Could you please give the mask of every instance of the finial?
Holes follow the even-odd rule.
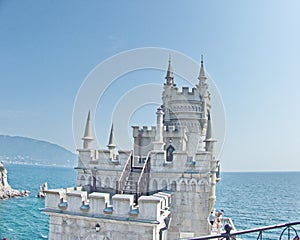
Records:
[[[92,135],[92,124],[90,116],[90,112],[89,110],[88,114],[85,128],[84,135],[82,139],[84,141],[83,144],[84,149],[91,149],[92,147],[93,136]]]
[[[112,147],[113,149],[116,145],[115,146],[114,135],[114,130],[113,125],[112,123],[111,128],[109,139],[109,142],[107,146],[108,147]]]
[[[89,110],[86,123],[86,126],[84,134],[84,138],[92,138],[92,130],[91,121],[90,117],[91,111]]]
[[[201,79],[204,80],[206,79],[204,67],[204,63],[203,56],[201,53],[201,61],[200,72],[198,78],[201,83]],[[201,84],[202,83],[198,84],[201,85]]]
[[[165,79],[167,80],[165,84],[168,85],[174,85],[174,78],[173,71],[171,65],[171,55],[169,54],[168,66],[167,73]]]

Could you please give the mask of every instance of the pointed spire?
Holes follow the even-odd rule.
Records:
[[[114,139],[114,135],[113,124],[112,124],[109,138],[109,142],[107,146],[109,150],[110,154],[110,159],[113,160],[115,159],[115,149],[116,145]]]
[[[83,147],[84,149],[88,149],[92,148],[92,143],[93,139],[92,132],[92,123],[90,117],[90,110],[88,113],[87,122],[86,120],[86,125],[84,135],[85,136],[81,139],[85,142],[83,142]]]
[[[165,78],[166,80],[166,85],[174,85],[174,78],[173,71],[171,65],[171,57],[169,54],[168,68],[167,73]]]
[[[201,55],[201,61],[200,72],[198,78],[200,82],[200,84],[207,79],[205,72],[204,66],[203,55]]]
[[[109,138],[109,142],[107,146],[107,147],[112,148],[116,147],[116,145],[114,139],[114,133],[113,124],[112,124]]]
[[[208,151],[212,152],[213,154],[213,148],[214,142],[217,142],[215,141],[217,140],[213,139],[211,119],[210,112],[209,110],[208,112],[207,126],[206,131],[206,137],[204,141],[205,142],[206,142],[205,150]]]

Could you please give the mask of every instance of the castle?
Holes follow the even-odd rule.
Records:
[[[46,199],[44,212],[50,216],[50,224],[49,239],[153,239],[158,240],[188,238],[210,234],[210,226],[208,220],[208,216],[214,205],[215,199],[216,184],[219,179],[219,162],[214,155],[214,148],[215,140],[212,135],[210,94],[208,90],[207,79],[202,58],[197,86],[191,89],[183,87],[181,92],[176,86],[170,59],[168,66],[162,96],[162,106],[156,110],[156,125],[150,128],[133,126],[134,147],[132,151],[116,150],[113,125],[111,129],[107,149],[93,150],[93,128],[89,111],[83,138],[83,147],[78,150],[77,182],[76,187],[50,190],[46,191]]]

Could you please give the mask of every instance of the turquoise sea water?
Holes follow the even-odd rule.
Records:
[[[222,179],[217,185],[217,197],[216,208],[224,210],[225,216],[233,219],[238,230],[261,227],[261,226],[277,224],[292,221],[299,221],[300,205],[300,172],[273,172],[271,173],[222,173]],[[40,209],[44,207],[44,200],[36,198],[39,185],[46,181],[48,182],[49,188],[53,188],[74,186],[76,177],[76,173],[73,169],[52,167],[21,165],[5,165],[9,173],[8,178],[9,182],[13,188],[18,189],[30,190],[32,194],[28,197],[0,201],[0,239],[6,237],[12,240],[29,239],[47,239],[48,233],[48,219],[47,215],[41,213]],[[281,231],[271,231],[264,234],[264,239],[277,239]],[[243,236],[243,239],[256,239],[257,235],[253,235]],[[300,225],[295,228],[299,229]]]
[[[72,169],[66,168],[38,166],[22,165],[5,165],[8,171],[8,179],[9,183],[14,189],[25,190],[30,190],[32,194],[28,197],[11,199],[2,201],[0,201],[0,239],[5,237],[11,240],[23,240],[48,239],[48,228],[49,220],[48,216],[40,212],[40,209],[44,207],[44,200],[36,197],[39,187],[43,182],[48,182],[48,188],[56,188],[70,186],[74,186],[76,177],[76,172]]]
[[[262,172],[258,173],[222,173],[222,179],[217,186],[217,195],[216,208],[224,210],[225,216],[232,218],[238,231],[251,228],[258,228],[263,226],[272,225],[289,222],[295,222],[300,221],[299,212],[300,214],[300,172]],[[264,239],[278,239],[282,229],[269,231],[263,233]],[[243,239],[256,239],[258,235],[257,233],[251,235],[243,236]],[[294,227],[298,230],[298,234],[300,234],[300,226],[298,225]]]

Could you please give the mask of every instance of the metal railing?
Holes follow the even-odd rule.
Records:
[[[150,192],[149,191],[149,183],[150,165],[150,152],[147,156],[146,161],[145,159],[144,165],[142,169],[141,173],[136,186],[137,187],[136,194],[136,201],[142,194]]]
[[[264,232],[268,230],[278,229],[282,229],[277,239],[282,240],[299,240],[299,236],[297,230],[293,227],[296,225],[300,225],[300,222],[289,222],[291,223],[286,223],[282,224],[267,226],[259,228],[255,228],[246,230],[236,231],[232,231],[232,227],[228,224],[227,223],[224,227],[225,232],[218,234],[199,237],[193,238],[189,238],[189,240],[198,240],[213,239],[217,239],[222,240],[220,239],[233,240],[238,239],[239,236],[241,240],[244,234],[245,235],[251,233],[256,233],[258,234],[256,238],[257,240],[261,240],[264,239],[263,236]],[[271,238],[266,238],[269,239]]]
[[[118,194],[123,193],[124,188],[126,183],[126,178],[128,177],[128,173],[131,171],[133,164],[133,151],[131,151],[127,161],[125,165],[121,175],[118,181],[116,181],[116,191]]]

